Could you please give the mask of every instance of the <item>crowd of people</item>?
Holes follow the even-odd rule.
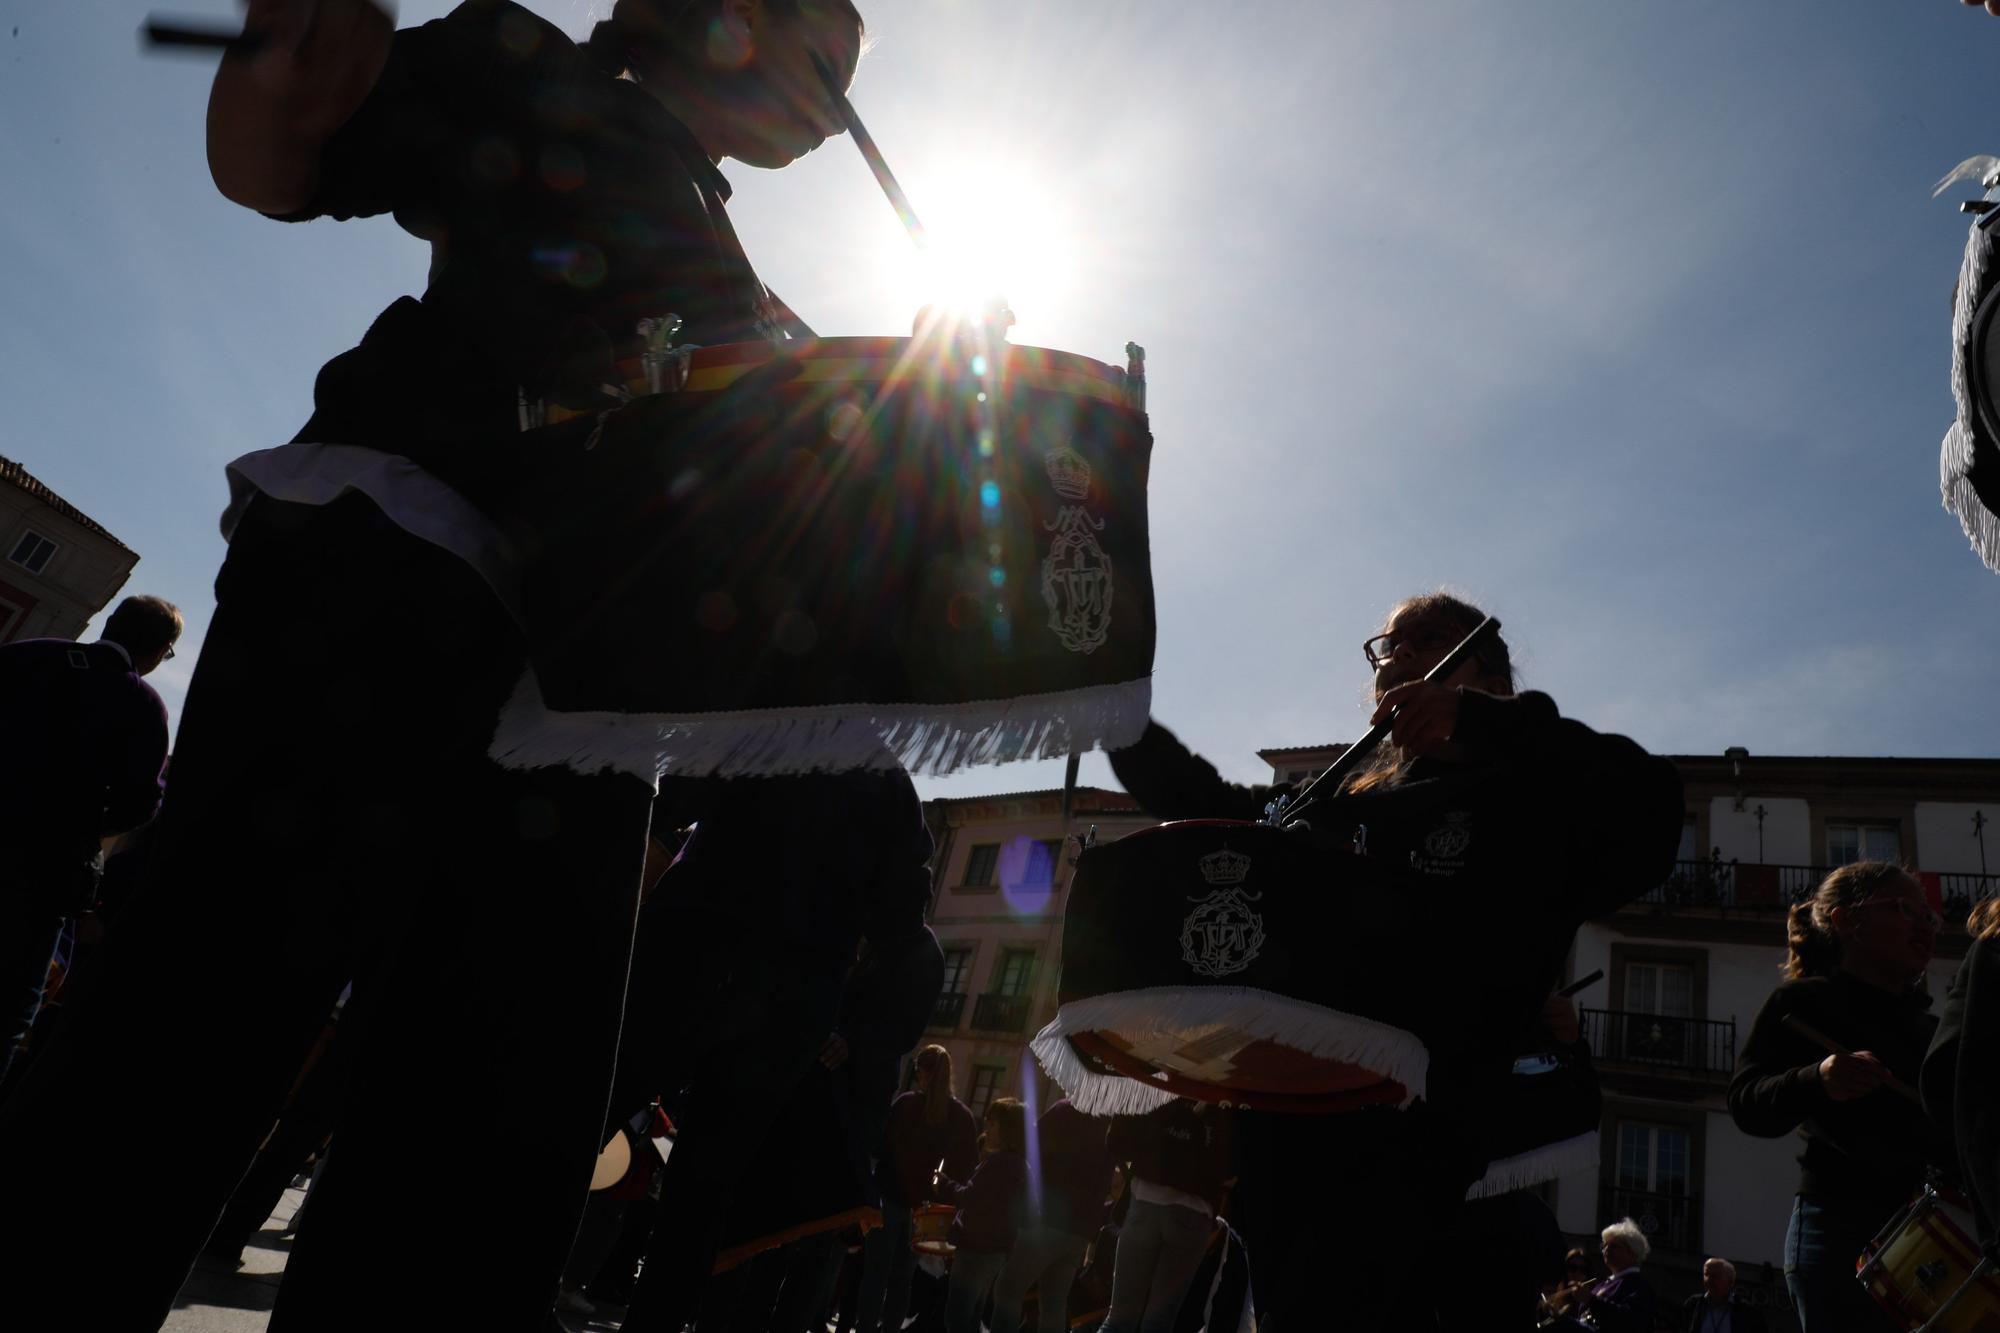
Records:
[[[1722,1257],[1676,1314],[1647,1280],[1648,1236],[1628,1218],[1602,1231],[1601,1263],[1571,1250],[1519,1165],[1598,1100],[1562,975],[1578,929],[1664,880],[1683,824],[1674,766],[1522,689],[1497,633],[1450,667],[1481,610],[1442,592],[1402,601],[1364,646],[1383,745],[1291,831],[1362,866],[1378,896],[1425,910],[1369,946],[1422,962],[1404,1013],[1429,1054],[1424,1096],[1332,1115],[1177,1099],[1119,1118],[1001,1096],[976,1117],[955,1095],[949,1054],[918,1045],[942,984],[943,953],[925,921],[934,848],[911,779],[886,751],[849,772],[660,779],[609,763],[500,765],[488,745],[566,650],[522,604],[522,549],[578,540],[583,506],[536,527],[621,451],[620,363],[641,352],[632,330],[671,311],[695,343],[783,340],[797,322],[757,278],[730,225],[721,159],[780,168],[838,132],[864,29],[850,0],[621,0],[582,44],[507,0],[476,0],[403,33],[373,0],[248,0],[249,41],[225,55],[212,90],[208,160],[226,197],[284,221],[390,213],[433,248],[428,291],[397,302],[321,375],[299,439],[233,464],[228,554],[167,777],[165,709],[141,678],[173,653],[181,618],[157,598],[121,604],[99,642],[0,646],[0,701],[28,759],[1,765],[8,1062],[0,1095],[0,1323],[119,1331],[157,1328],[196,1263],[226,1268],[298,1170],[313,1176],[271,1325],[279,1333],[374,1326],[392,1301],[407,1321],[539,1333],[566,1316],[613,1317],[636,1333],[906,1328],[1048,1332],[1095,1318],[1106,1333],[1222,1328],[1489,1331],[1532,1327],[1758,1333]],[[1866,861],[1838,869],[1790,914],[1789,968],[1745,1041],[1728,1108],[1746,1133],[1805,1139],[1785,1245],[1785,1280],[1803,1333],[1893,1327],[1852,1275],[1859,1253],[1935,1171],[1956,1179],[1994,1252],[1994,904],[1974,912],[1974,947],[1937,1020],[1922,987],[1940,919],[1904,868]],[[1121,783],[1158,819],[1259,820],[1296,792],[1231,784],[1157,723],[1111,757]],[[451,1182],[467,1225],[434,1236],[430,1260],[450,1280],[414,1290],[384,1257],[382,1228],[434,1172],[438,1136],[470,1167]],[[754,377],[672,430],[766,421],[771,380]],[[570,629],[610,673],[629,672],[588,588],[573,587]],[[147,1093],[148,1179],[124,1187],[132,1089]],[[93,1237],[110,1198],[122,1200],[116,1281]],[[726,631],[736,610],[709,607],[688,636]],[[618,1145],[631,1162],[589,1186]],[[44,1003],[60,955],[63,1003]],[[133,830],[106,868],[103,839]]]

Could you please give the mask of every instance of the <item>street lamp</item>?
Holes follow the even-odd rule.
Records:
[[[1759,845],[1759,864],[1765,864],[1764,845],[1764,822],[1768,812],[1761,801],[1752,813],[1756,820]]]
[[[1979,849],[1982,877],[1986,877],[1987,871],[1986,856],[1983,839],[1983,829],[1988,821],[1981,810],[1976,810],[1972,817],[1973,835],[1978,843]]]

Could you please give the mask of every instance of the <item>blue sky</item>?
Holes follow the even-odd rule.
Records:
[[[1155,445],[1152,514],[1161,627],[1154,711],[1235,777],[1258,777],[1257,747],[1351,738],[1365,720],[1361,641],[1400,595],[1447,583],[1503,617],[1526,677],[1572,715],[1670,752],[1992,755],[2000,751],[2000,588],[1937,502],[1936,447],[1949,418],[1947,308],[1965,224],[1928,186],[1965,155],[2000,151],[2000,24],[1949,0],[1774,5],[1523,0],[1514,4],[877,0],[854,99],[934,233],[994,264],[1020,317],[1015,340],[1117,360],[1127,338],[1148,346]],[[1,453],[16,458],[143,553],[129,590],[166,594],[206,626],[228,458],[287,439],[306,415],[314,371],[396,296],[421,289],[426,251],[388,221],[282,227],[227,204],[211,189],[202,157],[205,63],[139,56],[140,5],[0,0],[0,236],[12,261],[0,276]],[[766,279],[823,332],[900,333],[930,282],[851,146],[838,140],[784,173],[730,167],[738,227]],[[923,785],[949,795],[1056,785],[1058,764],[997,767]],[[533,8],[579,35],[609,1],[536,0]],[[176,716],[193,652],[155,677]],[[405,24],[447,7],[405,3]]]

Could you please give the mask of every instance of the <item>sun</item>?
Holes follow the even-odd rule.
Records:
[[[911,199],[925,227],[926,247],[906,253],[893,286],[913,316],[922,307],[962,314],[975,313],[996,299],[1004,299],[1024,327],[1052,322],[1067,296],[1073,263],[1072,233],[1066,211],[1032,172],[1017,166],[970,163],[924,178]]]

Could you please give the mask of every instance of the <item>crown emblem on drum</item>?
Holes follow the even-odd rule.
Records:
[[[1212,885],[1225,886],[1241,884],[1247,876],[1252,858],[1247,855],[1231,851],[1226,848],[1200,858],[1197,865],[1205,881]]]
[[[1066,446],[1061,446],[1044,454],[1045,468],[1052,484],[1058,493],[1066,499],[1077,500],[1084,499],[1090,489],[1092,470],[1081,455]]]

